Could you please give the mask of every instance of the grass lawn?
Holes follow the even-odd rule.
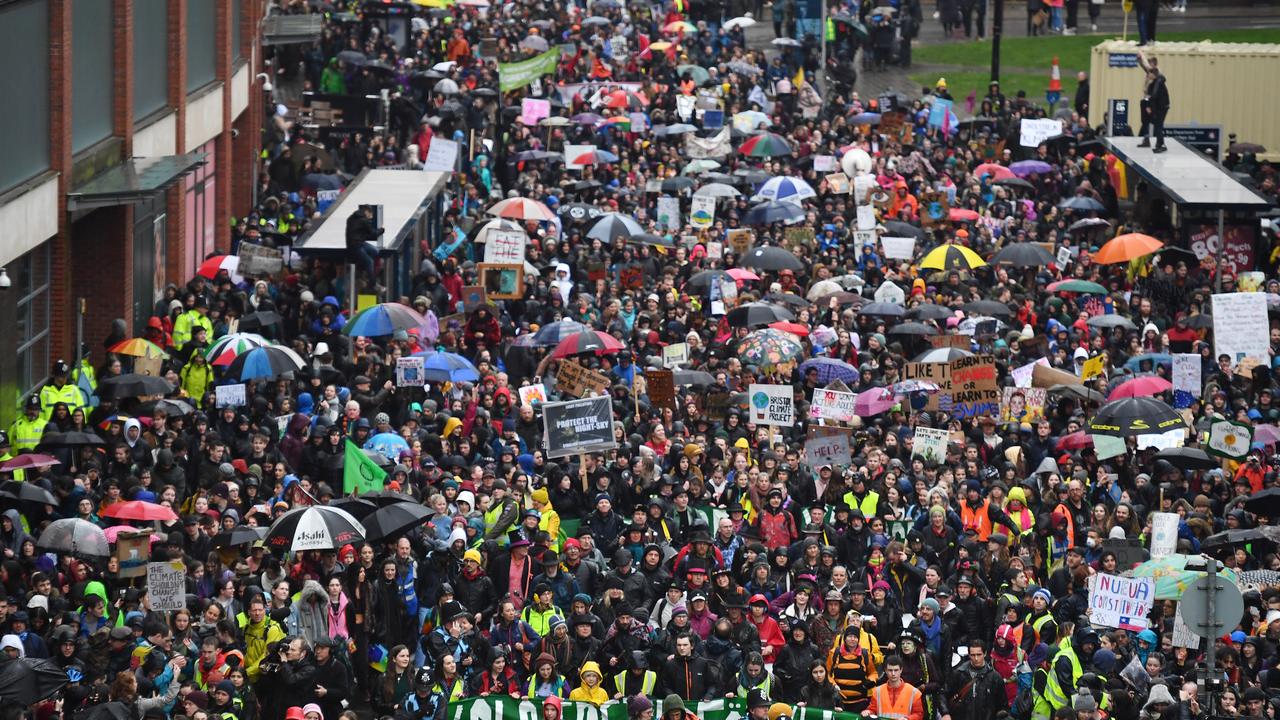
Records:
[[[942,73],[934,72],[910,74],[910,78],[916,88],[925,87],[933,88],[940,74],[947,79],[949,93],[956,99],[957,115],[963,119],[969,114],[965,112],[965,100],[971,92],[975,92],[975,103],[974,114],[978,113],[982,98],[986,95],[989,79],[989,72],[948,72]],[[1006,97],[1013,98],[1019,90],[1025,90],[1029,99],[1036,105],[1045,104],[1045,93],[1049,80],[1048,69],[1042,74],[1002,72],[1001,87]],[[1074,75],[1063,71],[1062,96],[1069,102],[1073,100],[1077,83]]]
[[[1054,36],[1029,38],[1023,36],[1023,19],[1020,15],[1009,25],[1009,8],[1006,8],[1006,26],[1013,36],[1007,33],[1001,43],[1001,66],[1022,71],[1042,68],[1047,79],[1052,57],[1059,56],[1064,84],[1079,70],[1088,70],[1091,49],[1094,45],[1117,36],[1101,35]],[[949,42],[913,49],[913,62],[924,64],[958,65],[977,68],[989,68],[991,49],[989,40],[988,41]],[[1160,34],[1159,41],[1198,41],[1275,43],[1277,36],[1276,29],[1243,29],[1206,32],[1177,32]],[[952,96],[962,97],[953,89]],[[1006,88],[1006,95],[1013,85]],[[1136,32],[1130,36],[1136,39]]]

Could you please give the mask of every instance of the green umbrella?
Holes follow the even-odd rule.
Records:
[[[1068,292],[1094,294],[1107,294],[1107,289],[1103,286],[1094,282],[1077,279],[1071,279],[1050,284],[1047,289],[1051,292]]]
[[[676,67],[677,73],[682,78],[687,72],[696,84],[700,85],[709,79],[709,72],[704,68],[700,66],[691,64],[683,64]]]
[[[1187,586],[1196,580],[1206,575],[1206,571],[1186,570],[1187,562],[1194,557],[1177,553],[1167,556],[1150,560],[1140,564],[1131,571],[1132,577],[1152,577],[1155,582],[1155,599],[1180,599]],[[1233,570],[1220,566],[1218,573],[1233,583],[1238,582],[1238,576]]]

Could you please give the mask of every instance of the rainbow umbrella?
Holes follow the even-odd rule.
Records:
[[[676,21],[663,26],[663,32],[670,34],[692,34],[697,32],[696,26],[689,22],[685,21]]]
[[[136,357],[164,359],[170,357],[164,349],[152,342],[142,338],[129,338],[118,343],[109,348],[108,352]]]
[[[770,157],[791,155],[793,151],[788,142],[780,135],[773,133],[761,133],[748,139],[739,146],[738,152],[745,156],[754,157]]]
[[[364,309],[344,325],[342,333],[353,336],[380,337],[392,335],[398,330],[410,331],[420,328],[427,324],[427,320],[413,308],[397,303],[380,303]]]
[[[772,367],[798,358],[804,352],[798,340],[794,335],[772,328],[765,328],[751,333],[738,344],[739,355],[746,363],[766,367]]]
[[[214,366],[224,366],[228,365],[241,354],[257,347],[263,347],[273,344],[261,335],[254,333],[243,332],[224,336],[213,343],[205,352],[206,359]]]

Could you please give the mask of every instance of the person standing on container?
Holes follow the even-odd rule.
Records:
[[[1150,147],[1149,130],[1155,135],[1156,145],[1152,152],[1161,153],[1166,152],[1164,123],[1170,107],[1170,99],[1165,76],[1159,71],[1157,59],[1148,59],[1143,52],[1139,51],[1138,56],[1139,62],[1146,74],[1144,89],[1144,96],[1141,102],[1142,122],[1139,134],[1142,138],[1139,147]]]

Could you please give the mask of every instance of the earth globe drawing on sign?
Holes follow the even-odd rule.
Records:
[[[759,410],[763,411],[769,406],[770,398],[766,392],[761,391],[754,394],[751,399],[753,406]]]

